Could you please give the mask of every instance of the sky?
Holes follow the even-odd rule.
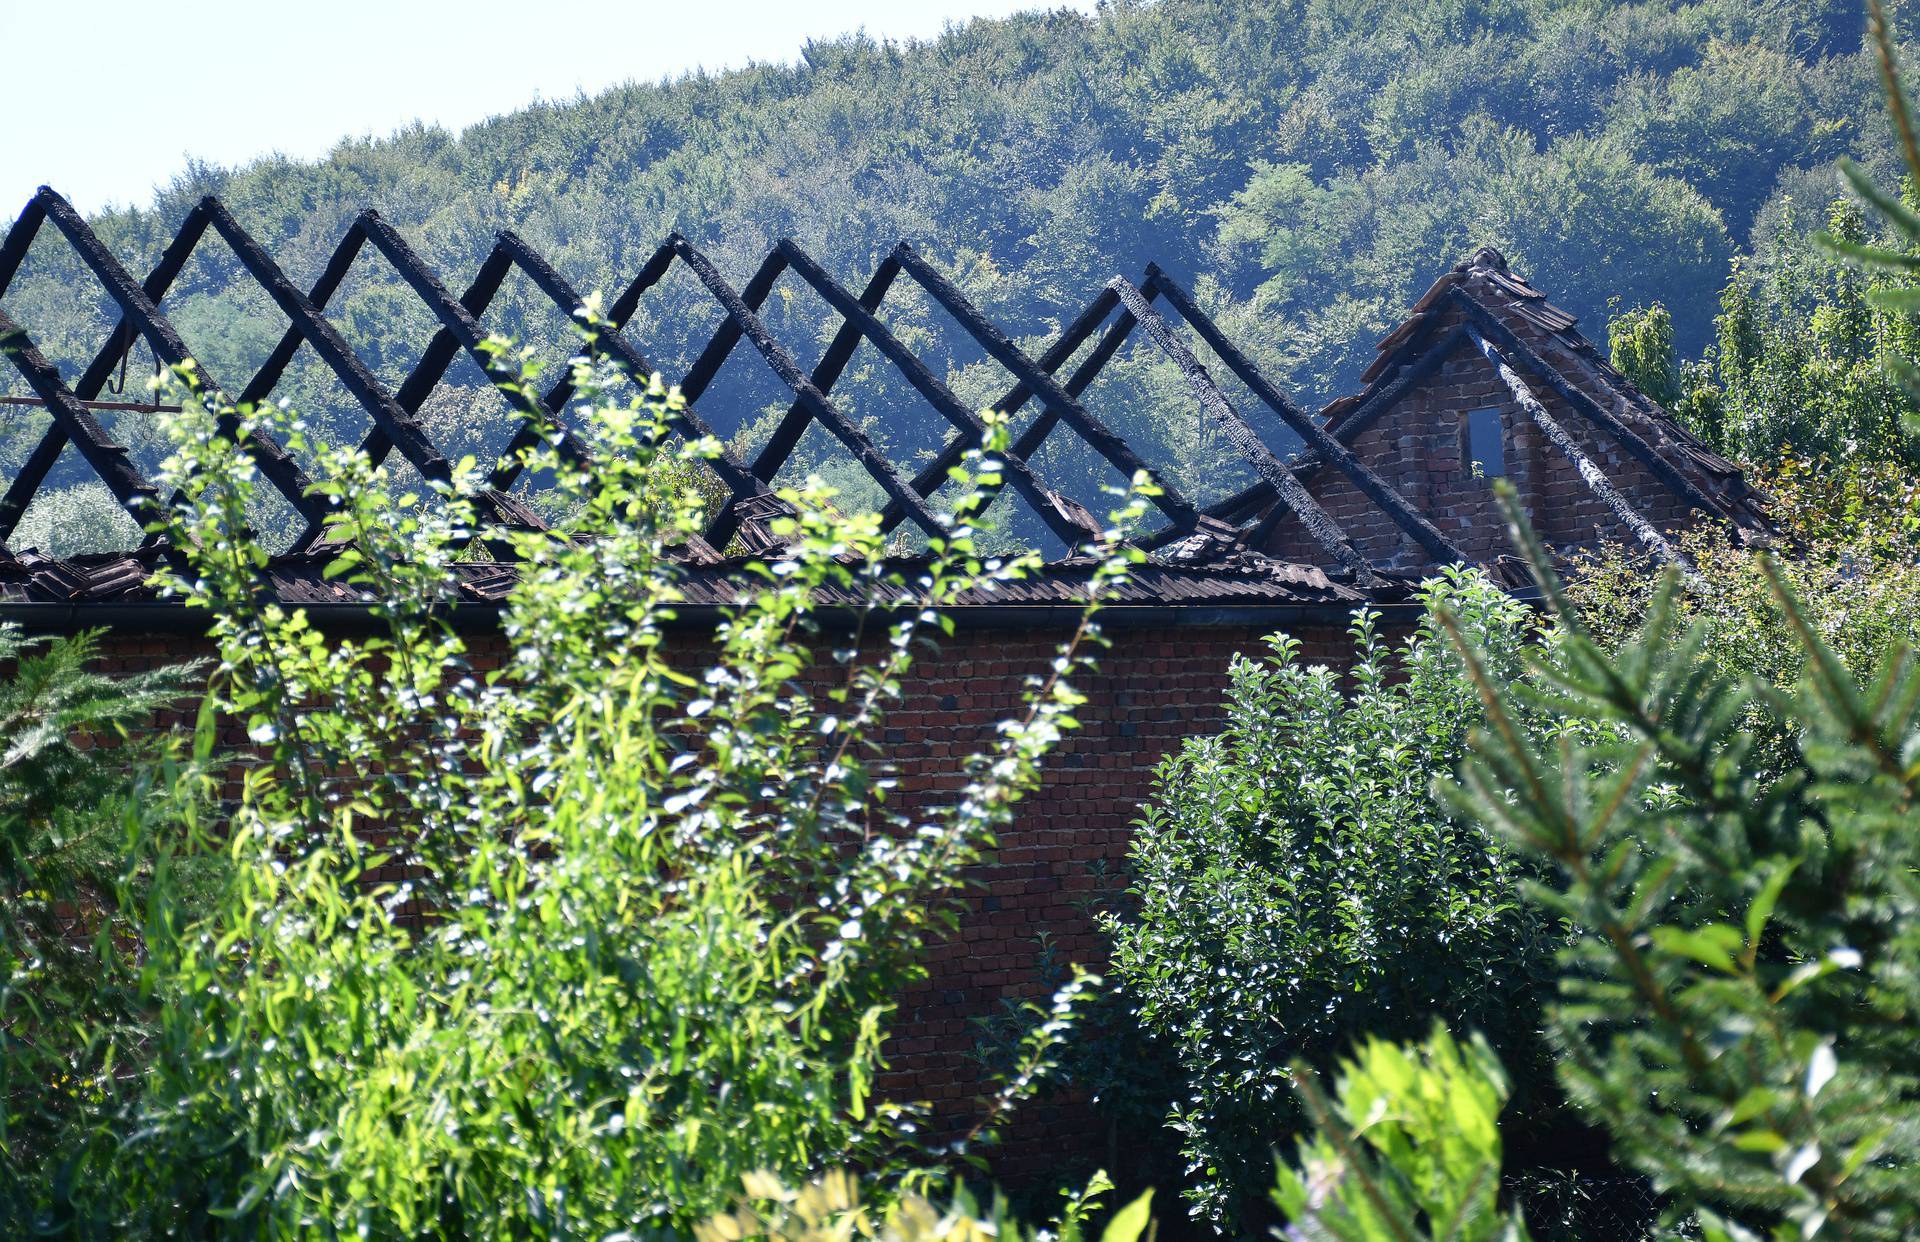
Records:
[[[418,120],[456,130],[540,99],[564,100],[629,81],[651,82],[699,68],[718,70],[754,62],[793,62],[807,41],[863,29],[873,37],[932,38],[948,23],[1048,6],[1092,11],[1094,0],[605,0],[585,5],[456,0],[0,0],[0,104],[8,118],[0,145],[0,226],[11,219],[40,184],[50,184],[87,213],[113,205],[142,206],[193,159],[228,167],[273,152],[306,159],[321,157],[342,137],[383,136]]]

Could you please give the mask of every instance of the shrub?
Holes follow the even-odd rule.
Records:
[[[1164,763],[1132,849],[1134,914],[1108,922],[1115,941],[1114,972],[1151,1035],[1172,1047],[1186,1081],[1172,1116],[1189,1163],[1189,1199],[1207,1220],[1248,1224],[1271,1177],[1271,1153],[1296,1120],[1288,1084],[1294,1067],[1324,1065],[1362,1034],[1414,1035],[1439,1014],[1488,1029],[1502,1048],[1528,1064],[1540,983],[1555,944],[1550,927],[1517,897],[1522,868],[1474,824],[1437,808],[1427,791],[1434,776],[1455,769],[1479,706],[1459,661],[1438,636],[1432,608],[1453,608],[1503,667],[1516,671],[1532,630],[1527,610],[1478,576],[1451,572],[1424,589],[1428,613],[1404,645],[1390,651],[1369,612],[1357,614],[1351,631],[1358,651],[1349,688],[1332,668],[1303,665],[1297,641],[1277,636],[1270,660],[1234,659],[1223,731],[1188,743]]]
[[[1463,627],[1451,626],[1489,712],[1460,785],[1445,787],[1449,801],[1553,865],[1559,883],[1535,889],[1574,929],[1550,1026],[1571,1096],[1669,1197],[1671,1216],[1711,1242],[1756,1238],[1901,1238],[1920,1230],[1920,1059],[1911,1033],[1920,1002],[1920,670],[1905,632],[1872,636],[1873,658],[1851,663],[1841,643],[1859,624],[1823,625],[1796,589],[1794,574],[1767,555],[1749,562],[1772,596],[1771,616],[1753,630],[1786,637],[1791,675],[1771,678],[1726,656],[1711,615],[1686,619],[1675,576],[1664,575],[1635,634],[1617,643],[1590,629],[1570,604],[1504,484],[1500,499],[1559,618],[1562,635],[1539,670],[1557,714],[1585,725],[1551,748],[1530,737],[1519,716],[1528,695],[1478,659]],[[1909,173],[1920,179],[1920,152],[1881,3],[1869,0],[1872,35]],[[1920,240],[1920,218],[1849,165],[1846,175],[1909,244]],[[1827,245],[1855,259],[1905,275],[1920,267],[1911,250],[1867,246],[1841,235]],[[1869,293],[1880,310],[1910,313],[1918,303],[1910,287]],[[1909,397],[1920,397],[1920,371],[1898,354],[1890,360]],[[1404,1213],[1366,1237],[1410,1237]],[[1854,542],[1884,548],[1887,532],[1868,523]],[[1912,536],[1911,512],[1900,513],[1897,544]],[[1891,610],[1897,626],[1911,626],[1911,608]],[[1864,567],[1885,574],[1902,557]]]
[[[919,1151],[912,1107],[874,1094],[892,998],[920,973],[919,950],[950,925],[957,880],[1038,778],[1039,760],[1070,725],[1085,632],[1032,680],[1023,716],[1007,722],[949,802],[913,818],[898,808],[876,740],[902,678],[955,592],[1023,574],[1033,559],[981,560],[969,523],[1000,476],[991,455],[974,457],[954,523],[910,582],[886,574],[878,516],[828,514],[820,494],[789,494],[798,514],[776,527],[790,542],[703,647],[673,645],[666,631],[681,593],[675,550],[697,529],[704,499],[684,470],[712,445],[670,445],[663,390],[624,405],[594,399],[606,379],[581,362],[575,377],[588,462],[537,449],[527,464],[556,478],[567,520],[549,533],[495,529],[478,520],[482,478],[470,460],[427,491],[395,494],[385,471],[354,451],[323,454],[335,575],[370,592],[377,626],[369,636],[329,635],[261,593],[262,551],[246,524],[255,474],[219,418],[299,439],[275,410],[215,410],[186,392],[165,481],[181,495],[168,526],[187,563],[171,587],[208,614],[221,657],[204,717],[236,719],[260,751],[219,837],[231,866],[209,910],[184,910],[160,884],[141,921],[144,995],[162,1012],[130,1106],[98,1128],[70,1186],[42,1188],[47,1223],[81,1232],[228,1232],[253,1236],[586,1236],[683,1234],[725,1206],[754,1169],[797,1184],[833,1166],[860,1165],[878,1176],[966,1153]],[[478,547],[510,545],[522,568],[503,623],[514,654],[498,672],[479,672],[449,621],[456,563]],[[140,843],[161,875],[212,835],[185,790],[144,817]],[[867,641],[820,629],[815,602],[824,587],[905,591],[925,606],[866,613]],[[1000,1095],[1003,1108],[1028,1088],[1066,1014],[1055,1014]],[[202,781],[220,764],[207,728],[196,739]],[[809,690],[817,643],[833,677]],[[1117,555],[1096,574],[1095,594],[1125,568]]]
[[[1702,527],[1680,537],[1680,547],[1699,572],[1700,584],[1672,602],[1683,622],[1703,627],[1703,650],[1721,672],[1784,687],[1794,685],[1807,671],[1807,649],[1778,605],[1772,578],[1781,577],[1801,602],[1800,617],[1863,679],[1898,645],[1920,642],[1920,566],[1913,540],[1920,509],[1911,472],[1893,465],[1840,465],[1789,457],[1768,478],[1791,556],[1770,560],[1758,550],[1733,546],[1718,529]],[[1579,563],[1566,591],[1582,622],[1604,646],[1618,646],[1638,633],[1661,579],[1643,555],[1616,545]],[[1793,761],[1795,724],[1756,699],[1748,701],[1740,724],[1756,741],[1749,760],[1763,779],[1784,772]]]
[[[1732,676],[1706,656],[1707,626],[1679,624],[1672,574],[1654,597],[1640,632],[1615,648],[1600,644],[1569,608],[1538,546],[1521,530],[1563,631],[1536,665],[1543,691],[1515,685],[1479,659],[1464,626],[1455,628],[1489,713],[1459,784],[1444,786],[1449,801],[1552,867],[1552,882],[1532,889],[1572,930],[1548,1024],[1565,1086],[1580,1110],[1605,1128],[1619,1157],[1645,1172],[1666,1197],[1669,1223],[1708,1239],[1901,1238],[1920,1230],[1920,1055],[1911,1034],[1920,1005],[1920,675],[1910,648],[1898,644],[1861,683],[1809,621],[1783,575],[1763,561],[1783,623],[1800,644],[1808,674],[1793,685]],[[1763,776],[1750,761],[1757,740],[1739,724],[1756,700],[1788,722],[1795,749],[1785,770]],[[1519,714],[1544,700],[1576,727],[1547,742],[1530,736]],[[1408,1237],[1404,1215],[1365,1237]],[[1503,491],[1511,522],[1521,529],[1510,488]]]
[[[123,839],[125,815],[152,792],[165,743],[161,735],[144,731],[158,710],[180,700],[195,669],[184,665],[123,677],[94,671],[99,635],[92,633],[52,640],[26,640],[16,627],[0,626],[0,662],[13,670],[0,684],[0,1225],[17,1225],[7,1207],[20,1201],[23,1187],[71,1176],[62,1159],[74,1131],[124,1094],[118,1060],[150,1031],[152,1014],[137,996],[137,980],[115,945],[131,930],[120,914],[120,894],[142,896],[148,876],[127,866]]]
[[[856,1236],[887,1242],[982,1242],[986,1239],[1004,1239],[1008,1242],[1085,1242],[1087,1227],[1113,1183],[1098,1172],[1084,1189],[1067,1194],[1059,1214],[1040,1230],[1031,1229],[1010,1213],[1006,1200],[997,1197],[986,1209],[962,1186],[944,1208],[918,1189],[887,1197],[882,1205],[863,1202],[859,1180],[843,1170],[835,1170],[796,1190],[763,1173],[745,1177],[746,1201],[736,1211],[716,1215],[695,1228],[695,1242],[732,1242],[749,1237],[774,1242],[839,1242]],[[1151,1190],[1111,1214],[1099,1236],[1101,1242],[1136,1242],[1143,1234],[1152,1239]]]
[[[1503,1145],[1497,1119],[1510,1091],[1498,1058],[1481,1038],[1458,1043],[1440,1026],[1422,1044],[1404,1047],[1370,1037],[1341,1066],[1331,1100],[1308,1072],[1295,1074],[1300,1096],[1316,1129],[1299,1143],[1298,1169],[1281,1164],[1273,1198],[1292,1226],[1287,1235],[1305,1242],[1370,1242],[1374,1239],[1524,1242],[1529,1235],[1519,1216],[1498,1210]]]

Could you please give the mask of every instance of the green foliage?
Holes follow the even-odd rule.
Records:
[[[1887,228],[1889,239],[1871,245],[1859,230],[1836,229],[1820,238],[1826,249],[1868,269],[1879,277],[1867,297],[1876,313],[1898,318],[1909,326],[1915,324],[1920,307],[1920,284],[1914,277],[1920,270],[1920,215],[1915,215],[1915,193],[1920,184],[1920,137],[1916,137],[1912,107],[1900,78],[1893,33],[1882,0],[1868,0],[1871,42],[1905,171],[1902,195],[1895,196],[1878,186],[1865,168],[1851,161],[1842,161],[1842,174],[1858,195],[1875,209]],[[1920,437],[1920,365],[1914,358],[1920,351],[1920,329],[1911,328],[1885,360],[1910,403],[1905,413],[1905,432]]]
[[[0,684],[0,1225],[18,1226],[8,1208],[35,1179],[67,1177],[61,1145],[86,1118],[122,1093],[117,1059],[143,1037],[149,1017],[114,941],[130,932],[115,894],[142,890],[144,877],[125,868],[121,821],[164,775],[156,760],[159,738],[142,734],[159,710],[179,704],[194,670],[183,665],[119,677],[94,670],[100,635],[29,641],[13,626],[0,627],[0,661],[13,670]]]
[[[1906,642],[1894,643],[1871,668],[1848,669],[1770,560],[1759,563],[1807,670],[1799,682],[1775,683],[1729,675],[1704,655],[1712,635],[1704,624],[1682,624],[1671,574],[1649,603],[1640,631],[1615,650],[1599,643],[1573,613],[1505,487],[1503,501],[1561,621],[1561,636],[1536,662],[1542,688],[1512,682],[1478,656],[1464,626],[1453,625],[1489,711],[1459,786],[1444,787],[1448,800],[1554,868],[1554,881],[1530,889],[1574,930],[1549,1022],[1564,1085],[1583,1111],[1608,1129],[1618,1156],[1650,1175],[1678,1216],[1694,1210],[1737,1223],[1712,1225],[1722,1238],[1738,1227],[1788,1237],[1904,1238],[1920,1227],[1914,1088],[1920,1065],[1910,1031],[1920,1004],[1915,794],[1920,794],[1920,671]],[[1790,723],[1791,763],[1766,772],[1742,723],[1756,705]],[[1578,726],[1545,741],[1528,736],[1521,714],[1544,706]]]
[[[1871,57],[1879,72],[1905,172],[1900,194],[1882,191],[1862,165],[1843,157],[1838,164],[1844,180],[1880,217],[1881,229],[1871,228],[1859,202],[1843,198],[1830,203],[1815,247],[1801,237],[1790,197],[1777,215],[1771,248],[1750,271],[1738,268],[1722,295],[1716,342],[1698,363],[1682,367],[1680,390],[1670,407],[1709,442],[1749,461],[1769,465],[1783,454],[1853,462],[1920,461],[1913,436],[1920,430],[1920,376],[1911,359],[1920,348],[1920,284],[1920,218],[1913,213],[1920,180],[1920,147],[1897,69],[1894,35],[1880,0],[1868,0],[1869,36],[1861,55]]]
[[[801,514],[780,527],[791,543],[700,648],[668,638],[681,575],[673,553],[698,526],[706,500],[685,473],[713,445],[670,445],[663,421],[675,395],[606,398],[606,377],[578,361],[576,423],[589,442],[591,466],[536,449],[528,466],[553,472],[567,518],[553,533],[491,530],[476,522],[471,458],[444,485],[406,490],[356,452],[312,450],[280,410],[214,410],[191,389],[172,428],[170,533],[189,561],[171,587],[207,615],[221,656],[196,744],[197,772],[138,809],[136,845],[157,877],[216,848],[231,863],[209,905],[189,909],[160,881],[137,911],[142,997],[159,1011],[126,1102],[71,1153],[72,1180],[35,1186],[42,1221],[75,1233],[382,1237],[682,1235],[731,1203],[748,1171],[796,1183],[849,1164],[893,1183],[916,1167],[966,1160],[980,1132],[954,1150],[920,1150],[912,1107],[875,1094],[889,1012],[929,940],[951,927],[957,881],[1028,790],[1079,701],[1068,683],[1094,634],[1090,616],[943,804],[902,807],[875,744],[904,677],[956,592],[1024,574],[1032,557],[985,561],[974,550],[980,487],[999,481],[992,450],[970,459],[952,527],[911,582],[888,580],[877,516],[832,513],[818,490],[788,493]],[[217,427],[223,412],[318,454],[338,555],[328,572],[375,598],[372,634],[336,635],[263,596],[249,511],[257,481],[249,460]],[[476,543],[511,546],[523,568],[503,624],[514,650],[504,669],[479,672],[447,617],[457,592],[448,568]],[[261,753],[215,833],[195,797],[218,768],[213,721],[236,720]],[[869,611],[855,634],[830,632],[815,613],[820,590],[908,589],[925,607]],[[1000,1091],[984,1129],[1031,1088],[1071,1015],[1071,988]],[[1096,572],[1096,598],[1128,563],[1116,554]]]
[[[1221,209],[1220,252],[1258,280],[1249,306],[1284,318],[1292,344],[1291,379],[1324,396],[1329,385],[1306,379],[1311,372],[1347,379],[1335,367],[1364,355],[1369,341],[1395,324],[1435,275],[1483,243],[1499,246],[1516,268],[1578,314],[1596,316],[1612,296],[1663,300],[1681,309],[1687,323],[1699,322],[1732,253],[1720,211],[1685,180],[1657,173],[1636,159],[1632,149],[1606,134],[1544,137],[1478,112],[1448,125],[1441,136],[1423,137],[1403,159],[1338,170],[1325,180],[1312,178],[1303,165],[1254,165],[1248,184]],[[1274,333],[1247,325],[1254,339]]]
[[[1902,277],[1864,276],[1851,266],[1822,256],[1784,238],[1777,244],[1774,262],[1749,286],[1737,278],[1724,294],[1718,345],[1719,376],[1726,389],[1723,444],[1749,460],[1769,461],[1782,449],[1837,457],[1911,457],[1902,425],[1915,407],[1888,374],[1887,361],[1910,351],[1920,339],[1912,314],[1881,306],[1881,295],[1911,284]],[[1859,205],[1840,200],[1830,206],[1826,220],[1827,234],[1860,244],[1870,237]]]
[[[1790,547],[1842,546],[1870,562],[1912,560],[1920,550],[1920,475],[1898,461],[1866,461],[1838,462],[1789,456],[1757,480],[1769,497],[1769,514],[1782,529]]]
[[[1420,1239],[1456,1242],[1520,1242],[1529,1236],[1518,1214],[1502,1214],[1498,1207],[1502,1153],[1498,1119],[1509,1090],[1496,1053],[1477,1036],[1462,1046],[1441,1025],[1421,1044],[1403,1047],[1371,1037],[1340,1068],[1333,1099],[1329,1100],[1310,1071],[1298,1074],[1298,1090],[1315,1129],[1300,1141],[1296,1168],[1281,1163],[1273,1198],[1290,1223],[1286,1236],[1308,1242],[1415,1242]]]
[[[1904,275],[1867,275],[1803,237],[1792,202],[1781,208],[1768,248],[1756,261],[1739,265],[1721,295],[1715,342],[1696,360],[1676,364],[1670,320],[1661,307],[1625,312],[1608,325],[1615,366],[1707,442],[1733,456],[1769,469],[1785,455],[1852,460],[1915,459],[1904,426],[1916,407],[1888,366],[1920,345],[1920,320],[1885,297],[1911,285]],[[1869,239],[1865,218],[1856,202],[1833,200],[1826,213],[1827,236],[1859,243]]]
[[[119,504],[105,484],[94,480],[63,488],[43,488],[29,504],[10,542],[15,548],[33,548],[48,556],[63,557],[121,550],[138,542],[140,526]]]
[[[1702,627],[1704,657],[1722,674],[1784,687],[1797,684],[1808,671],[1807,652],[1793,621],[1779,608],[1774,581],[1783,580],[1801,601],[1800,618],[1856,672],[1864,690],[1873,670],[1902,646],[1920,643],[1920,559],[1916,559],[1916,539],[1920,539],[1920,502],[1911,468],[1890,464],[1814,462],[1790,457],[1761,481],[1775,500],[1771,510],[1794,554],[1776,561],[1753,549],[1734,547],[1720,531],[1706,527],[1682,536],[1679,544],[1705,584],[1671,601],[1680,623]],[[1604,647],[1619,646],[1637,633],[1657,593],[1659,578],[1641,553],[1615,546],[1582,560],[1566,591],[1583,624]],[[1769,782],[1796,763],[1798,721],[1775,712],[1765,699],[1752,699],[1741,714],[1741,726],[1754,740],[1748,760],[1757,776]]]
[[[1365,612],[1352,625],[1359,656],[1348,686],[1329,668],[1304,664],[1296,640],[1276,637],[1272,659],[1233,661],[1225,727],[1217,736],[1192,740],[1164,763],[1132,848],[1134,912],[1108,924],[1115,938],[1113,970],[1149,1033],[1172,1048],[1186,1079],[1172,1121],[1182,1136],[1195,1208],[1212,1221],[1247,1220],[1270,1182],[1270,1153],[1294,1122],[1288,1075],[1297,1068],[1326,1064],[1361,1034],[1417,1035],[1437,1013],[1492,1031],[1502,1047],[1529,1064],[1540,982],[1557,943],[1551,930],[1516,896],[1522,871],[1512,855],[1472,825],[1435,807],[1427,787],[1460,760],[1477,697],[1429,614],[1403,646],[1390,650]],[[1455,611],[1514,674],[1532,631],[1527,610],[1478,576],[1454,572],[1427,585],[1423,602]]]
[[[1673,323],[1671,316],[1663,305],[1657,303],[1648,308],[1628,310],[1609,321],[1608,334],[1612,365],[1642,392],[1671,411],[1679,405],[1681,393],[1679,372],[1675,364]]]
[[[1611,1134],[1616,1152],[1655,1180],[1683,1234],[1719,1242],[1820,1237],[1899,1238],[1920,1228],[1913,1022],[1920,1004],[1916,827],[1920,825],[1920,672],[1912,645],[1913,485],[1905,471],[1879,463],[1842,472],[1789,460],[1782,516],[1806,555],[1790,566],[1746,552],[1701,573],[1708,590],[1684,598],[1673,572],[1633,605],[1640,622],[1628,633],[1618,588],[1620,566],[1581,583],[1585,606],[1577,613],[1504,482],[1500,501],[1560,624],[1555,641],[1533,653],[1534,678],[1515,683],[1451,615],[1442,614],[1488,710],[1459,784],[1441,784],[1444,798],[1553,867],[1553,881],[1529,889],[1573,930],[1549,1024],[1569,1094]],[[1875,44],[1910,171],[1920,177],[1920,154],[1880,3],[1870,0]],[[1389,1214],[1377,1191],[1348,1217],[1353,1238],[1415,1237],[1409,1213]],[[1907,253],[1866,247],[1837,228],[1830,249],[1899,272],[1920,267]],[[1853,182],[1914,243],[1920,228],[1905,207],[1851,168]],[[1403,1149],[1366,1185],[1400,1185],[1421,1166]],[[1917,306],[1909,292],[1878,290],[1871,304],[1905,314]],[[1296,1219],[1315,1221],[1299,1180],[1282,1177]],[[1406,1083],[1384,1093],[1386,1114],[1410,1109],[1418,1095]],[[1621,327],[1629,362],[1649,337],[1644,319]],[[1320,1150],[1331,1151],[1352,1127],[1321,1116]],[[1916,399],[1913,363],[1893,353],[1892,368]],[[1892,577],[1891,606],[1860,594]],[[1440,1184],[1457,1192],[1472,1183],[1464,1168]],[[1546,734],[1528,724],[1545,714],[1560,722]],[[1482,1131],[1471,1110],[1459,1140]]]

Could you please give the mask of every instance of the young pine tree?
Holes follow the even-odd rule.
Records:
[[[1800,684],[1743,683],[1703,655],[1704,627],[1678,628],[1671,578],[1654,597],[1641,632],[1615,651],[1602,647],[1582,627],[1508,493],[1502,499],[1561,623],[1536,687],[1497,681],[1463,634],[1460,641],[1489,715],[1459,786],[1444,787],[1451,806],[1496,828],[1558,873],[1530,891],[1575,930],[1548,1019],[1563,1083],[1580,1108],[1610,1133],[1616,1156],[1648,1174],[1679,1216],[1696,1211],[1715,1228],[1841,1238],[1902,1237],[1920,1225],[1920,1044],[1911,1037],[1920,1002],[1920,665],[1906,644],[1895,644],[1864,684],[1823,643],[1782,578],[1774,575],[1778,606],[1807,654]],[[1797,752],[1784,772],[1762,772],[1741,722],[1754,701],[1792,723]],[[1520,723],[1524,712],[1552,711],[1566,726],[1541,735]]]

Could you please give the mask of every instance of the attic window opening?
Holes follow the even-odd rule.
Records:
[[[1476,477],[1491,479],[1505,477],[1506,469],[1503,420],[1498,408],[1474,409],[1465,416],[1465,453],[1468,473]]]

